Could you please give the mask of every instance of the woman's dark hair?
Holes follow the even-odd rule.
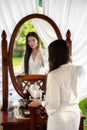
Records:
[[[68,63],[69,61],[69,49],[67,45],[65,40],[61,39],[60,40],[56,40],[51,43],[48,47],[49,59],[49,71],[51,71],[58,68],[59,67],[64,64]]]
[[[32,52],[32,48],[29,46],[28,42],[28,38],[32,36],[36,38],[38,42],[39,45],[39,35],[38,37],[37,33],[33,32],[29,32],[26,37],[26,47],[24,59],[24,70],[25,74],[26,74],[30,73],[28,72],[29,68],[29,59]]]

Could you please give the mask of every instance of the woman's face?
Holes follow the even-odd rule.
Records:
[[[28,42],[29,46],[33,49],[37,47],[38,47],[39,44],[38,43],[37,39],[35,37],[31,36],[29,37],[28,38]]]

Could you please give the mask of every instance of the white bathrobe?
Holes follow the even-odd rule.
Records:
[[[29,61],[29,62],[28,66],[29,64],[29,74],[44,74],[48,73],[49,69],[48,65],[49,67],[48,62],[48,54],[47,49],[42,49],[41,52],[43,56],[43,58],[44,66],[43,66],[40,52],[39,50],[34,60],[31,54]],[[19,71],[24,72],[24,56],[23,58],[21,68],[21,70]]]
[[[30,56],[29,63],[29,74],[44,74],[48,72],[48,66],[47,57],[43,55],[44,65],[45,66],[43,66],[40,54],[40,52],[38,52],[34,60],[33,59],[32,55]]]
[[[80,66],[75,66],[71,64],[66,64],[64,65],[63,65],[57,69],[53,71],[52,71],[48,74],[47,83],[46,99],[45,102],[42,103],[43,106],[45,106],[48,116],[47,130],[79,130],[80,116],[80,111],[78,106],[79,96],[79,91],[81,83],[83,78],[84,72],[83,68]]]

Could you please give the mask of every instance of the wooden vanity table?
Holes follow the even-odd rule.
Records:
[[[16,119],[14,116],[13,112],[0,111],[0,125],[3,126],[3,130],[30,130],[30,119]]]
[[[46,130],[47,120],[47,115],[42,107],[37,107],[39,108],[30,108],[30,117],[29,117],[25,119],[17,119],[15,118],[14,113],[13,111],[0,111],[0,124],[3,128],[3,130],[20,130],[18,129],[23,130]]]

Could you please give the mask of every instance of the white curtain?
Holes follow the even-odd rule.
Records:
[[[36,0],[13,0],[15,1],[11,0],[0,0],[0,44],[1,42],[1,38],[2,30],[5,30],[7,34],[7,40],[9,45],[9,41],[12,33],[14,29],[14,28],[19,21],[24,17],[27,15],[34,13],[37,13],[38,7],[37,9],[38,5],[37,7],[38,1]],[[2,66],[1,62],[2,64],[1,49],[1,45],[0,48],[0,102],[2,99],[2,95],[1,97],[2,91]],[[9,89],[13,91],[13,87],[9,76]],[[17,94],[16,93],[12,95],[14,95],[14,100],[15,99],[16,99],[15,97],[17,97]],[[16,91],[12,92],[14,93]]]
[[[65,39],[66,32],[69,28],[71,32],[72,45],[72,49],[73,63],[83,65],[84,68],[87,74],[87,58],[86,54],[87,50],[87,12],[87,0],[43,0],[44,8],[44,14],[48,16],[53,19],[58,26],[64,39]],[[7,40],[9,41],[11,34],[15,26],[23,17],[32,13],[36,13],[38,12],[37,3],[38,0],[14,0],[16,1],[10,0],[0,0],[0,34],[1,36],[2,30],[6,30],[7,35],[8,35]],[[41,33],[38,25],[36,25],[37,31],[40,32],[41,37],[45,44],[47,41],[47,44],[51,41],[47,39],[47,40],[44,39],[45,35],[44,31],[48,33],[46,34],[50,34],[50,38],[56,38],[55,34],[51,33],[54,31],[50,30],[49,32],[49,28],[47,31],[46,28],[47,24],[45,22],[44,26],[40,27],[43,31],[44,29],[43,33]],[[87,96],[87,90],[86,81],[85,83],[85,87],[82,89],[81,93],[81,97],[86,96]],[[0,64],[1,62],[1,49],[0,50]],[[0,36],[0,41],[1,41],[1,37]],[[40,22],[41,21],[37,22],[40,23]],[[35,24],[37,24],[36,21]],[[0,66],[1,68],[1,63]],[[1,73],[0,76],[1,78]],[[1,45],[0,47],[1,48]]]
[[[87,49],[87,0],[56,0],[45,0],[44,7],[45,7],[44,11],[45,15],[49,16],[51,18],[55,21],[59,28],[61,32],[64,39],[65,39],[66,33],[66,32],[69,28],[71,32],[72,48],[72,53],[73,63],[76,64],[83,65],[84,68],[86,72],[86,75],[87,75],[87,55],[86,57]],[[85,86],[82,88],[81,93],[81,97],[87,96],[87,87],[86,83],[87,79],[87,76],[86,76],[85,81]]]
[[[27,15],[34,13],[37,13],[37,0],[14,0],[16,1],[10,0],[0,0],[0,36],[2,32],[2,30],[6,30],[6,32],[8,36],[8,41],[9,41],[11,34],[12,33],[14,28],[19,21],[24,17]]]
[[[72,50],[73,52],[73,62],[77,63],[75,64],[81,63],[79,64],[84,64],[84,67],[87,68],[87,64],[86,60],[87,60],[85,53],[86,55],[87,43],[86,45],[87,37],[86,35],[87,31],[87,9],[86,4],[87,6],[87,0],[81,1],[83,0],[55,0],[55,3],[54,0],[46,0],[45,3],[45,14],[52,18],[56,23],[58,26],[61,32],[64,39],[65,39],[66,32],[69,28],[70,29],[72,38],[71,36],[73,48]]]
[[[36,19],[36,18],[32,20],[35,27],[39,36],[40,36],[46,48],[47,48],[50,43],[54,40],[57,39],[56,33],[55,32],[52,26],[46,21],[41,19]]]

